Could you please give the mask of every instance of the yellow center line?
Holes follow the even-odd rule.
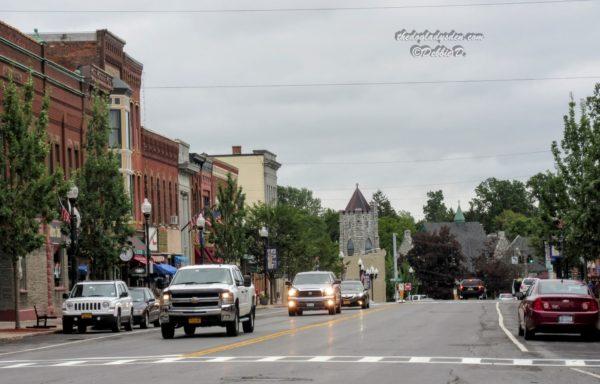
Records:
[[[392,304],[384,307],[378,308],[348,316],[321,322],[306,325],[299,327],[276,332],[262,336],[249,339],[238,342],[223,345],[185,354],[181,357],[188,358],[204,356],[243,347],[271,340],[285,336],[295,334],[298,332],[304,331],[316,328],[328,326],[357,318],[370,314],[376,313],[393,307]]]

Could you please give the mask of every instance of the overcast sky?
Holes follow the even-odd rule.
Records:
[[[455,207],[460,199],[464,208],[472,196],[474,186],[487,177],[522,179],[554,166],[549,149],[551,141],[560,137],[570,91],[577,100],[591,93],[595,79],[572,80],[311,87],[165,89],[151,88],[158,86],[252,85],[324,83],[397,82],[597,76],[600,82],[600,23],[600,1],[502,6],[293,12],[170,13],[0,13],[2,20],[25,32],[90,31],[106,28],[127,41],[125,51],[144,64],[143,120],[146,127],[189,143],[195,152],[229,153],[232,145],[242,145],[245,151],[264,148],[276,153],[281,164],[278,184],[311,188],[327,207],[343,209],[357,182],[367,197],[380,188],[390,197],[395,208],[409,211],[420,219],[428,190],[444,189],[447,204]],[[116,1],[90,2],[56,0],[49,3],[0,1],[0,10],[82,10],[86,9],[127,10],[262,9],[312,7],[349,7],[468,3],[474,0],[382,1],[283,1]],[[442,58],[414,58],[408,49],[416,42],[394,40],[395,33],[401,29],[483,33],[483,41],[443,42],[444,46],[463,45],[466,56]],[[517,153],[521,155],[481,157]],[[422,161],[453,158],[461,160]],[[497,0],[477,0],[488,4]]]

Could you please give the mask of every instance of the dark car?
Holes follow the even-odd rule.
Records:
[[[481,299],[486,299],[486,289],[483,281],[479,279],[466,279],[461,281],[459,287],[458,292],[460,299],[467,299],[473,297]]]
[[[302,272],[297,274],[294,279],[293,283],[286,283],[291,287],[288,292],[288,312],[290,316],[302,315],[304,311],[323,310],[327,310],[331,316],[341,312],[341,300],[340,281],[335,276],[333,272],[325,271],[314,271],[312,272]]]
[[[598,331],[599,311],[598,302],[592,295],[588,287],[583,282],[572,280],[537,280],[527,293],[518,292],[517,297],[522,300],[518,308],[519,335],[529,339],[533,338],[537,332],[554,333],[579,333],[586,339],[594,339]]]
[[[150,289],[141,287],[142,288],[130,288],[130,292],[133,300],[133,321],[135,325],[140,325],[140,328],[145,329],[152,323],[156,327],[160,326],[159,320],[160,310],[159,303],[153,293]]]
[[[341,291],[342,301],[342,306],[349,307],[353,307],[358,306],[364,309],[369,308],[370,304],[370,300],[368,291],[363,285],[361,281],[355,280],[347,280],[342,282],[340,287]]]

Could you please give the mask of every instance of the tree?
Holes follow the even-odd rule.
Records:
[[[582,257],[586,260],[600,258],[600,105],[600,82],[594,88],[593,95],[580,102],[580,112],[578,118],[575,111],[576,105],[572,97],[569,103],[568,114],[564,116],[564,133],[559,145],[555,140],[552,144],[552,150],[557,170],[558,181],[562,183],[567,199],[559,202],[558,206],[563,205],[559,218],[565,221],[565,235],[567,243],[566,251],[567,257],[574,261]]]
[[[332,209],[328,208],[321,215],[322,219],[324,220],[327,232],[332,242],[338,244],[339,242],[340,233],[339,228],[340,228],[339,224],[340,216],[339,212]]]
[[[285,187],[279,186],[277,187],[278,203],[288,205],[307,212],[308,213],[314,215],[319,215],[322,210],[321,202],[320,199],[313,197],[313,192],[305,188],[301,188],[301,189],[289,186]]]
[[[450,233],[449,228],[444,226],[438,232],[432,233],[423,232],[417,233],[413,236],[413,249],[408,253],[407,258],[414,270],[417,278],[423,286],[422,291],[435,298],[446,299],[452,297],[452,290],[455,285],[455,281],[462,276],[464,271],[463,266],[464,258],[462,254],[460,245]]]
[[[512,280],[519,274],[516,266],[508,263],[506,259],[498,259],[494,258],[494,251],[497,243],[497,239],[488,239],[481,253],[474,261],[475,275],[479,278],[483,280],[486,285],[487,295],[496,298],[500,293],[510,291],[512,286]]]
[[[2,260],[11,264],[12,270],[13,292],[15,316],[15,328],[20,328],[19,305],[19,278],[18,273],[20,259],[43,245],[46,237],[40,231],[40,224],[46,223],[54,217],[58,194],[64,193],[63,175],[60,170],[53,174],[49,174],[46,165],[46,160],[49,151],[46,132],[48,121],[49,98],[44,96],[38,118],[34,117],[33,102],[35,93],[32,78],[27,81],[22,90],[18,90],[10,75],[8,84],[3,84],[4,101],[0,124],[0,210],[0,256]]]
[[[475,189],[476,196],[471,200],[470,205],[473,216],[475,220],[481,222],[488,233],[497,231],[498,227],[495,221],[496,217],[506,210],[511,210],[517,213],[521,213],[527,216],[533,214],[535,210],[532,197],[528,192],[524,183],[517,180],[501,180],[494,178],[489,178],[479,184]]]
[[[425,217],[425,222],[449,222],[453,220],[453,214],[446,206],[444,202],[444,198],[442,189],[437,191],[431,191],[427,192],[428,199],[426,204],[423,208],[423,212]]]
[[[504,231],[509,239],[513,239],[518,235],[526,237],[531,236],[536,233],[539,223],[536,217],[528,217],[521,213],[517,213],[510,210],[505,210],[494,219],[494,225],[500,230]]]
[[[212,225],[212,234],[217,256],[230,263],[234,263],[239,261],[241,266],[243,256],[246,250],[246,237],[244,225],[244,220],[246,213],[244,206],[245,204],[245,196],[241,187],[239,188],[229,173],[225,186],[219,186],[217,192],[218,202],[215,208],[215,212],[209,212]]]
[[[106,278],[111,277],[111,272],[119,260],[119,255],[128,244],[128,239],[134,231],[130,223],[131,217],[131,204],[125,191],[123,175],[120,173],[118,155],[108,146],[109,132],[109,109],[107,100],[103,96],[93,95],[92,100],[92,113],[88,124],[85,148],[86,152],[86,161],[75,178],[79,191],[78,207],[81,214],[81,224],[78,247],[80,256],[89,259],[92,266],[91,274],[93,278]]]
[[[373,194],[372,200],[374,201],[377,208],[379,217],[391,217],[393,218],[398,216],[396,212],[392,206],[390,200],[380,189]]]

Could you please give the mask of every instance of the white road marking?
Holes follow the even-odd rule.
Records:
[[[159,329],[149,329],[147,330],[140,330],[133,332],[118,333],[112,334],[96,337],[88,338],[81,340],[77,340],[49,345],[41,347],[32,348],[14,351],[0,353],[0,356],[10,355],[20,353],[42,350],[81,343],[98,340],[116,337],[121,336],[121,337],[141,334],[151,332],[157,332]]]
[[[284,356],[269,356],[271,357],[267,357],[257,360],[260,362],[272,362],[280,360],[284,358]]]
[[[584,360],[566,360],[565,363],[566,366],[585,366],[586,364]]]
[[[576,371],[580,373],[588,375],[595,378],[600,379],[600,375],[590,372],[575,368],[571,368],[571,370]]]
[[[525,366],[531,365],[533,364],[533,360],[527,359],[514,359],[513,362],[514,365]]]
[[[529,352],[529,351],[523,344],[519,342],[509,330],[505,327],[504,322],[503,316],[500,310],[499,303],[498,301],[496,304],[496,308],[498,315],[498,320],[500,328],[502,329],[507,336],[517,347],[522,352]]]
[[[17,363],[19,364],[15,364],[2,367],[4,369],[16,368],[20,368],[30,366],[35,364],[33,363]]]
[[[316,356],[312,358],[307,361],[314,362],[325,362],[329,361],[332,357],[333,356]]]
[[[136,361],[137,360],[131,359],[127,359],[129,360],[118,360],[105,363],[104,365],[121,365],[129,363]]]
[[[65,367],[78,365],[83,364],[88,362],[84,360],[75,360],[73,361],[68,361],[52,365],[55,367]]]
[[[481,358],[462,358],[462,363],[465,364],[481,364]]]
[[[234,359],[234,357],[218,357],[214,358],[211,359],[205,361],[209,362],[226,362]]]
[[[170,358],[166,358],[155,361],[155,363],[170,363],[179,361],[185,359],[182,357],[168,357]]]
[[[358,362],[366,362],[368,363],[381,361],[383,358],[384,357],[372,356],[366,356],[359,360]]]
[[[430,357],[411,357],[409,361],[411,363],[429,363],[431,359]]]

